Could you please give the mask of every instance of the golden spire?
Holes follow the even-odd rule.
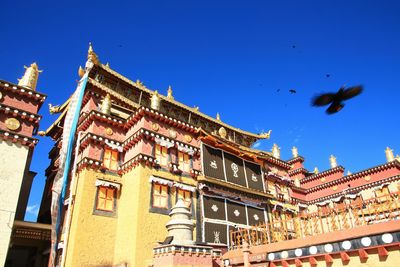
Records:
[[[348,170],[347,172],[347,176],[351,175],[352,173],[352,172]]]
[[[385,151],[387,162],[390,162],[394,160],[394,157],[393,150],[388,147],[387,147]]]
[[[292,149],[292,154],[293,158],[295,158],[299,156],[298,154],[298,150],[297,147],[293,146]]]
[[[101,108],[101,112],[106,114],[110,114],[111,108],[111,103],[110,94],[108,94],[103,98]]]
[[[330,164],[331,168],[334,168],[338,166],[337,164],[336,157],[333,155],[331,155],[329,159],[330,160]]]
[[[314,174],[318,174],[319,172],[318,168],[316,167],[315,167],[313,172]]]
[[[220,115],[218,111],[216,115],[216,120],[221,121]]]
[[[34,62],[28,67],[24,66],[25,70],[26,69],[24,74],[22,78],[20,79],[18,79],[18,85],[21,86],[26,87],[30,89],[35,90],[36,88],[39,72],[40,73],[43,71],[38,69],[38,65]]]
[[[97,54],[95,53],[93,49],[92,44],[93,43],[89,42],[88,54],[87,59],[95,64],[98,64],[99,62]]]
[[[151,98],[151,108],[155,110],[159,110],[160,106],[160,98],[158,92],[159,91],[155,91]]]
[[[171,85],[170,87],[169,85],[168,90],[167,98],[173,100],[174,98],[172,94],[173,93]]]
[[[275,158],[280,159],[280,149],[277,144],[273,144],[272,151],[274,159]]]

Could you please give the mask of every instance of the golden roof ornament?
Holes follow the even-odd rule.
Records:
[[[111,101],[110,94],[108,94],[103,98],[101,108],[101,112],[106,114],[110,114],[111,108]]]
[[[387,162],[390,162],[394,160],[394,157],[393,150],[388,147],[387,147],[385,151]]]
[[[50,114],[55,114],[60,112],[60,105],[57,105],[53,106],[50,102],[48,105]]]
[[[158,91],[155,91],[151,98],[151,108],[155,110],[159,110],[160,108],[160,101],[161,101],[160,97],[158,93]]]
[[[79,77],[83,77],[83,76],[85,73],[84,69],[80,66],[79,65],[78,73]]]
[[[352,175],[352,172],[348,170],[347,172],[347,176]]]
[[[331,155],[329,159],[330,160],[330,164],[331,168],[334,168],[338,166],[337,164],[336,157],[333,155]]]
[[[273,144],[272,151],[273,157],[279,159],[280,159],[280,149],[277,144]]]
[[[169,85],[168,90],[167,98],[173,100],[174,98],[172,94],[173,93],[171,85],[170,87]]]
[[[269,139],[272,131],[273,130],[269,130],[267,133],[263,133],[263,132],[260,134],[259,135],[260,138],[265,139]]]
[[[38,69],[38,65],[34,62],[28,67],[24,66],[25,70],[26,69],[24,74],[22,78],[20,79],[18,79],[18,85],[21,86],[26,87],[32,90],[35,90],[36,88],[39,74],[43,71]]]
[[[199,111],[199,106],[195,106],[192,108],[196,111]]]
[[[217,111],[216,118],[216,120],[221,121],[220,115]]]
[[[99,62],[97,54],[94,52],[91,41],[89,44],[88,52],[88,56],[87,57],[88,61],[90,61],[94,64],[98,64]]]
[[[298,148],[294,146],[292,148],[292,154],[293,158],[295,158],[299,156],[298,152]]]
[[[316,166],[313,171],[314,174],[318,174],[319,172],[319,170]]]

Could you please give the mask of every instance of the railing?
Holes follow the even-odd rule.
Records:
[[[281,219],[276,219],[269,223],[260,224],[246,229],[242,228],[237,230],[230,231],[230,240],[229,249],[233,249],[240,248],[244,242],[252,246],[273,243],[331,232],[340,230],[349,229],[365,225],[400,219],[400,201],[399,192],[365,200],[361,203],[347,205],[342,208],[331,208],[316,212],[297,216],[293,218],[285,220]]]

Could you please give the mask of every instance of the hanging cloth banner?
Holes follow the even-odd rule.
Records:
[[[56,265],[55,257],[57,248],[58,236],[60,225],[61,216],[65,195],[72,154],[75,135],[85,88],[88,80],[89,68],[79,82],[77,88],[71,98],[66,116],[64,121],[62,141],[62,147],[60,151],[60,167],[54,179],[52,190],[51,215],[52,220],[51,233],[51,244],[50,257],[48,266],[52,267]]]

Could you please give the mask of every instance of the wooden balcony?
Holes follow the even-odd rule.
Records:
[[[229,250],[241,248],[243,244],[247,244],[254,246],[269,244],[289,240],[303,238],[311,236],[356,228],[362,226],[396,220],[400,220],[400,201],[399,192],[391,194],[369,199],[357,204],[345,205],[341,208],[326,208],[322,211],[299,215],[289,220],[276,219],[272,222],[235,230],[230,232],[230,239]]]

